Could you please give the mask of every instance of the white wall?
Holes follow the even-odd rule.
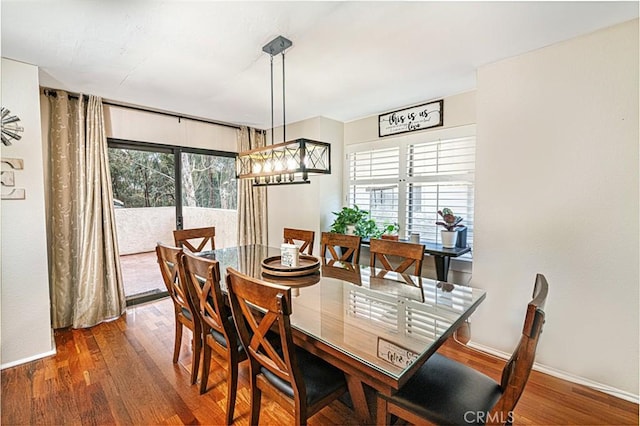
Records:
[[[638,395],[639,278],[638,95],[638,19],[582,37],[482,67],[478,71],[475,243],[472,285],[487,290],[488,296],[474,317],[473,341],[510,353],[521,330],[525,304],[532,290],[535,273],[544,273],[550,284],[546,323],[538,351],[537,362],[567,373]]]
[[[140,111],[128,108],[107,105],[104,107],[107,136],[111,138],[188,147],[233,152],[237,152],[237,129],[230,127],[206,123],[183,118],[178,118],[151,112]]]
[[[18,158],[24,160],[24,170],[15,172],[15,188],[25,188],[26,200],[1,200],[2,257],[1,308],[1,367],[4,368],[55,353],[51,327],[44,200],[43,159],[40,117],[38,71],[37,67],[2,58],[2,105],[19,117],[24,131],[22,139],[9,146],[2,146],[1,158]]]
[[[331,162],[332,174],[311,176],[309,184],[274,186],[267,188],[268,219],[268,245],[278,247],[282,241],[283,227],[312,230],[316,232],[313,254],[319,254],[320,232],[328,231],[333,220],[332,212],[341,207],[342,179],[343,138],[343,123],[322,117],[311,119],[291,124],[286,126],[286,137],[287,141],[303,137],[331,144]],[[276,143],[282,142],[281,128],[277,128],[275,134]]]
[[[450,96],[444,98],[443,113],[443,126],[409,133],[412,135],[431,132],[476,123],[475,104],[476,100],[475,91],[472,91]],[[344,124],[344,135],[345,145],[382,140],[389,140],[395,137],[389,136],[381,138],[378,135],[378,115],[374,115],[350,122]],[[410,106],[398,106],[398,109],[405,107]],[[382,111],[379,113],[384,113],[388,111]]]

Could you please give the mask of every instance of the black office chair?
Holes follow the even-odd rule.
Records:
[[[513,411],[526,385],[535,357],[535,353],[545,319],[544,307],[548,292],[548,283],[543,275],[537,274],[532,300],[528,305],[521,339],[512,356],[503,369],[501,384],[474,369],[435,353],[395,395],[389,396],[379,394],[377,398],[377,425],[388,425],[392,414],[414,424],[462,425],[469,424],[511,424],[513,420]]]

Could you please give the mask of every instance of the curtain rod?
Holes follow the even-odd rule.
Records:
[[[161,115],[178,118],[179,123],[181,119],[186,119],[199,122],[233,128],[240,129],[240,126],[233,124],[200,118],[163,111],[156,110],[137,106],[123,104],[103,99],[102,103],[105,105],[119,107],[145,112],[149,112]],[[56,89],[43,88],[43,93],[47,96],[57,97]],[[79,99],[80,95],[67,92],[69,98],[75,99]],[[81,95],[86,99],[88,99],[88,95]]]

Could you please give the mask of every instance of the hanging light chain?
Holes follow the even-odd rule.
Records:
[[[274,97],[273,74],[273,54],[270,54],[270,67],[271,89],[271,144],[275,144],[274,137]]]
[[[282,56],[282,102],[283,108],[282,106],[283,112],[283,142],[287,141],[286,137],[286,133],[285,104],[285,54],[284,49],[281,54]]]

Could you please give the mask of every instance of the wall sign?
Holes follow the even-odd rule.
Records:
[[[433,127],[443,126],[443,99],[413,107],[399,110],[379,115],[379,137],[387,136],[414,131],[421,130]]]
[[[21,188],[15,188],[15,170],[24,170],[24,163],[22,159],[8,158],[2,158],[0,161],[2,168],[0,172],[1,198],[3,200],[25,200],[25,189]]]

